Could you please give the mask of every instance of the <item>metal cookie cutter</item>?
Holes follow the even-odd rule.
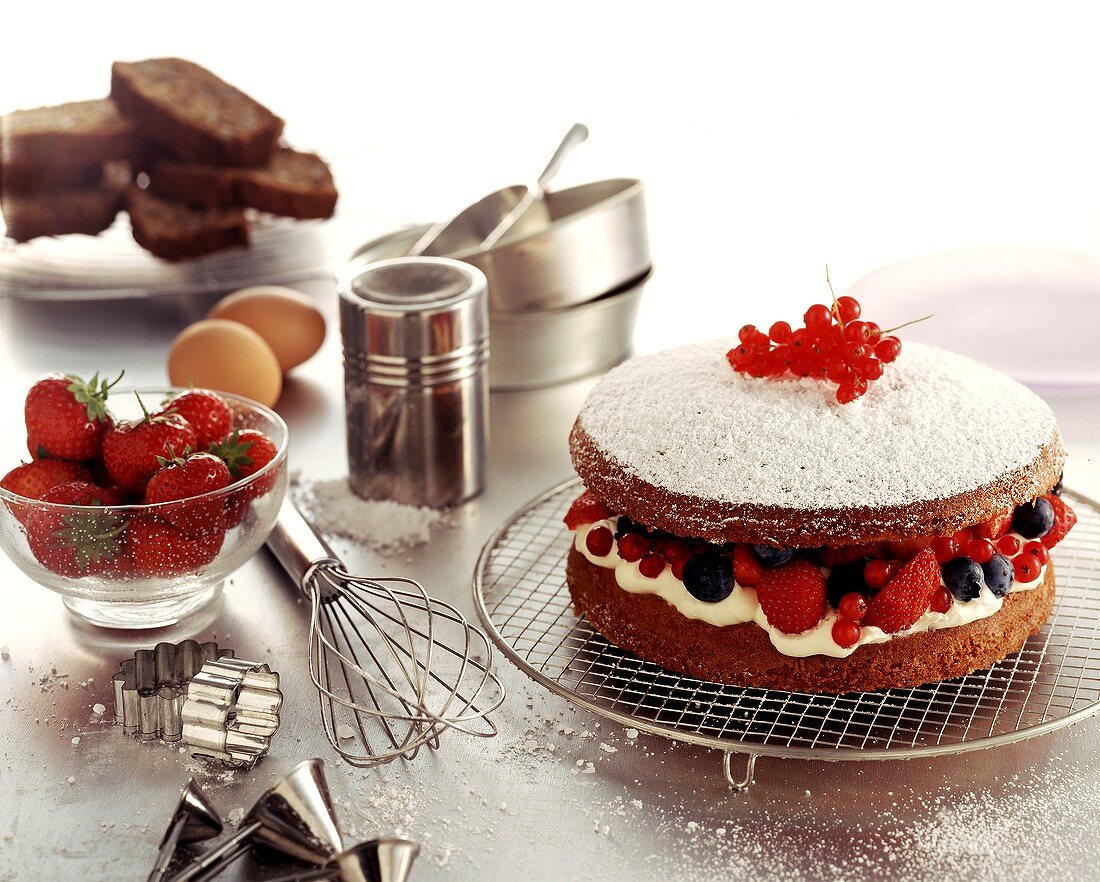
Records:
[[[217,760],[233,768],[252,768],[268,751],[271,739],[279,727],[279,712],[283,699],[279,686],[279,675],[271,671],[268,665],[226,657],[205,663],[189,684],[182,710],[183,738],[193,757]]]
[[[200,644],[194,640],[187,640],[177,644],[161,642],[153,649],[138,650],[133,657],[122,661],[118,672],[112,676],[115,723],[123,726],[124,734],[137,736],[143,740],[160,739],[171,742],[181,740],[183,728],[181,713],[189,682],[207,662],[222,657],[233,657],[233,649],[221,649],[213,642]]]

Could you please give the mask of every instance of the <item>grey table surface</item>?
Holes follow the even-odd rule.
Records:
[[[413,879],[971,879],[1100,879],[1096,805],[1100,797],[1100,730],[1097,720],[1013,746],[926,761],[873,763],[761,760],[750,792],[734,794],[722,782],[720,753],[629,732],[546,693],[498,656],[498,670],[511,694],[496,718],[501,734],[490,742],[451,734],[436,752],[367,772],[340,764],[320,734],[316,701],[306,670],[306,610],[269,555],[263,551],[231,578],[221,603],[205,620],[151,634],[105,632],[81,626],[67,615],[58,597],[32,583],[5,558],[0,563],[0,643],[11,648],[0,668],[0,880],[75,879],[144,879],[180,785],[193,773],[223,812],[236,819],[273,780],[303,758],[323,756],[348,841],[398,832],[423,843]],[[111,703],[110,678],[120,660],[142,645],[188,636],[219,640],[243,657],[267,660],[284,678],[284,721],[268,757],[252,772],[226,773],[200,766],[173,746],[129,740],[92,706]],[[342,540],[336,543],[354,571],[412,575],[471,615],[470,576],[483,541],[524,501],[571,473],[565,442],[568,427],[592,381],[582,381],[540,392],[493,395],[490,479],[485,495],[456,511],[426,546],[387,557]],[[4,433],[18,433],[22,393],[34,375],[59,367],[81,373],[122,367],[136,383],[162,383],[166,344],[188,318],[182,305],[151,302],[79,307],[0,303],[0,424]],[[291,464],[307,481],[341,475],[344,463],[341,376],[332,290],[321,283],[308,287],[329,314],[331,334],[321,353],[296,373],[278,406],[292,428]],[[1080,452],[1066,481],[1097,496],[1095,399],[1054,399],[1070,448]],[[247,859],[223,878],[261,878],[272,869]]]

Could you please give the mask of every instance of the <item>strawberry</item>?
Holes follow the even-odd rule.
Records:
[[[832,567],[870,558],[882,558],[886,556],[885,543],[872,543],[833,547],[824,547],[821,552],[821,561],[825,566]]]
[[[206,389],[191,389],[172,397],[162,408],[161,413],[177,413],[189,422],[196,434],[197,450],[207,450],[210,445],[226,437],[232,429],[232,413],[224,400],[214,392]]]
[[[53,373],[39,380],[30,388],[25,401],[24,412],[28,438],[28,446],[36,457],[45,456],[76,461],[93,460],[99,456],[104,434],[114,422],[106,408],[107,393],[121,378],[122,374],[111,383],[95,374],[88,382],[74,375]]]
[[[1013,512],[1010,510],[994,516],[989,520],[972,528],[973,533],[975,537],[994,541],[1007,533],[1011,526]]]
[[[187,421],[177,414],[149,414],[142,405],[144,418],[136,422],[121,422],[106,433],[103,440],[103,460],[111,480],[125,492],[136,493],[142,492],[149,477],[161,467],[157,457],[175,458],[175,451],[184,452],[195,449],[196,441],[195,432]]]
[[[571,505],[563,520],[568,529],[575,530],[580,526],[593,523],[611,517],[614,513],[590,491],[585,490]]]
[[[870,600],[864,624],[878,627],[888,633],[896,633],[912,626],[927,610],[940,584],[940,569],[934,553],[929,547],[918,553],[878,592]]]
[[[215,529],[196,537],[192,537],[170,525],[143,518],[134,518],[126,530],[126,543],[135,573],[142,576],[164,577],[197,570],[214,560],[221,548],[225,533],[224,528]]]
[[[904,540],[893,541],[887,542],[888,553],[892,557],[904,561],[912,560],[920,551],[930,547],[936,537],[928,534],[928,536],[919,536]]]
[[[800,633],[814,627],[825,615],[827,608],[825,579],[819,568],[808,561],[798,558],[773,569],[765,569],[757,587],[757,598],[768,622],[782,632],[790,634]]]
[[[12,493],[31,499],[43,499],[46,493],[58,485],[76,481],[91,482],[91,476],[87,468],[79,463],[58,459],[39,459],[15,467],[0,480],[0,487]]]
[[[233,482],[230,473],[223,461],[211,453],[201,452],[169,459],[162,457],[156,458],[162,467],[149,478],[145,490],[145,502],[153,504],[182,500],[223,489]],[[157,510],[159,518],[192,535],[223,523],[227,500],[224,494],[210,498],[191,501]]]
[[[258,472],[270,463],[278,453],[278,449],[274,442],[260,431],[252,429],[234,430],[232,434],[210,447],[210,452],[222,459],[235,480],[242,480]],[[274,469],[250,487],[244,496],[254,499],[268,492],[274,485],[278,475],[278,470]]]
[[[1049,502],[1054,512],[1055,518],[1054,526],[1038,540],[1049,550],[1059,543],[1077,522],[1077,516],[1061,497],[1053,494],[1049,494],[1042,497]]]
[[[85,507],[89,510],[70,511],[43,506],[32,511],[26,522],[28,543],[34,556],[45,567],[56,574],[71,577],[104,572],[122,552],[123,517],[107,512],[95,512],[92,508],[119,504],[117,494],[84,481],[74,481],[54,487],[43,496],[42,502]]]
[[[739,543],[735,546],[733,557],[734,577],[737,584],[743,587],[756,587],[759,583],[765,569],[754,552],[752,546],[744,543]]]

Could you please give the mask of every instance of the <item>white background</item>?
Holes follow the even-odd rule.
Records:
[[[176,53],[198,61],[267,103],[287,119],[290,139],[332,157],[344,192],[344,208],[395,223],[445,215],[492,188],[533,177],[568,124],[584,120],[593,136],[571,159],[559,182],[575,183],[599,177],[637,175],[648,181],[653,247],[661,284],[645,306],[638,343],[643,350],[779,317],[777,299],[797,312],[823,295],[822,264],[844,285],[885,263],[916,254],[982,245],[1026,245],[1092,251],[1100,239],[1100,64],[1096,22],[1087,4],[831,3],[568,3],[359,3],[5,4],[0,65],[0,103],[4,109],[106,94],[110,61]]]

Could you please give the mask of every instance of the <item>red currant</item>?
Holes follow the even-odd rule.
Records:
[[[675,578],[682,581],[683,579],[683,573],[687,560],[679,560],[670,563],[670,568],[672,573]]]
[[[757,328],[751,324],[746,324],[739,330],[738,335],[740,342],[749,344],[757,333]]]
[[[656,578],[661,575],[665,567],[666,560],[661,554],[651,553],[643,557],[639,563],[639,570],[642,576],[649,578]]]
[[[815,332],[819,333],[832,323],[832,313],[829,307],[822,304],[814,304],[804,313],[804,321],[807,329],[812,334]]]
[[[755,587],[759,582],[764,569],[751,546],[744,544],[737,544],[734,550],[733,564],[735,581],[743,587]]]
[[[609,554],[614,543],[614,537],[610,529],[604,526],[599,526],[588,531],[585,540],[586,547],[590,553],[597,557],[603,557]]]
[[[835,307],[839,320],[846,324],[854,321],[861,315],[861,307],[858,301],[854,298],[850,296],[842,296],[836,299]]]
[[[966,548],[972,537],[972,533],[970,528],[963,528],[955,532],[952,537],[961,550]]]
[[[951,593],[945,587],[940,587],[934,593],[930,602],[930,609],[935,612],[940,613],[946,613],[951,607],[953,600]]]
[[[777,321],[770,326],[768,334],[771,340],[777,343],[782,344],[789,343],[792,338],[792,330],[790,324],[785,321]]]
[[[965,548],[967,557],[969,557],[979,564],[983,564],[989,561],[996,552],[996,548],[990,540],[982,538],[973,538],[967,544]]]
[[[826,364],[826,373],[829,380],[838,384],[850,383],[854,377],[854,373],[852,367],[840,357],[833,357],[828,360]]]
[[[650,547],[650,540],[640,533],[628,533],[619,540],[618,547],[618,554],[624,561],[633,562],[640,560],[642,556],[648,552]]]
[[[1041,567],[1049,561],[1049,551],[1040,541],[1030,541],[1022,546],[1022,554],[1033,557]]]
[[[883,374],[883,366],[881,361],[875,357],[871,356],[862,360],[858,366],[858,370],[861,377],[869,382],[880,379]]]
[[[1020,555],[1013,560],[1016,581],[1022,583],[1029,583],[1037,579],[1041,567],[1035,559],[1030,555]]]
[[[878,340],[881,336],[881,330],[878,324],[874,322],[867,322],[869,333],[869,340],[873,342]]]
[[[839,615],[843,618],[853,622],[858,622],[862,620],[866,614],[868,604],[866,598],[857,592],[849,592],[842,596],[838,605],[838,609]]]
[[[849,648],[855,645],[859,640],[861,632],[860,625],[856,622],[843,618],[838,618],[834,623],[831,630],[831,635],[834,642],[839,646],[845,648]]]
[[[1000,537],[997,542],[997,548],[1000,553],[1010,557],[1018,553],[1020,549],[1020,544],[1018,539],[1009,533]]]
[[[856,400],[859,396],[853,383],[848,382],[840,384],[836,391],[836,400],[841,404],[846,404]]]
[[[849,343],[846,352],[846,356],[850,362],[857,362],[867,357],[871,354],[871,348],[861,343]]]
[[[901,341],[897,338],[892,336],[888,336],[880,339],[875,346],[875,352],[879,359],[885,363],[891,363],[898,357],[901,351]]]
[[[953,537],[943,537],[941,536],[934,539],[931,546],[938,562],[942,564],[947,562],[959,556],[960,552],[960,547]]]
[[[875,559],[868,562],[864,569],[864,579],[870,588],[877,589],[881,589],[889,582],[892,575],[892,565],[887,561]]]
[[[672,565],[678,561],[684,562],[692,556],[692,550],[688,544],[682,540],[678,539],[672,539],[666,545],[662,553],[666,560]]]
[[[866,343],[870,338],[870,332],[869,325],[865,322],[856,320],[847,324],[844,329],[844,339],[849,342]]]

